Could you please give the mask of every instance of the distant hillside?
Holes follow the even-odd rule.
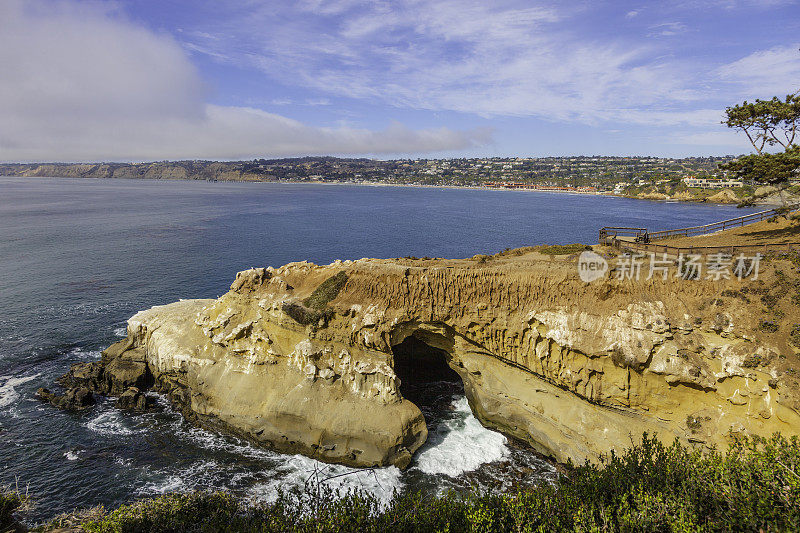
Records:
[[[0,175],[40,177],[104,178],[143,179],[180,179],[222,181],[261,181],[279,179],[257,163],[250,162],[177,161],[179,162],[160,162],[129,164],[125,163],[71,164],[61,163],[35,164],[0,164]]]
[[[190,161],[167,161],[143,163],[84,163],[0,164],[0,175],[42,177],[157,179],[185,179],[219,181],[294,181],[375,182],[411,184],[474,186],[496,181],[553,186],[593,186],[601,190],[610,190],[618,182],[634,184],[642,180],[679,180],[686,175],[707,176],[716,174],[719,163],[731,160],[733,156],[721,157],[697,157],[679,159],[648,157],[575,156],[570,157],[514,158],[482,158],[382,160],[327,157],[312,157],[221,162],[196,160]]]

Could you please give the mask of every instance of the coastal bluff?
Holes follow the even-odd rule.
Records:
[[[106,349],[101,362],[76,364],[61,383],[114,395],[128,394],[132,399],[151,388],[166,394],[192,420],[282,452],[301,453],[324,461],[356,466],[395,465],[403,469],[428,436],[425,419],[419,407],[404,397],[398,367],[412,367],[418,375],[444,363],[460,375],[471,410],[482,424],[524,442],[560,462],[596,461],[601,454],[628,447],[646,431],[665,441],[678,440],[698,446],[722,445],[737,435],[800,435],[800,400],[798,348],[791,325],[800,315],[792,290],[800,285],[798,269],[791,258],[774,257],[762,263],[759,279],[687,280],[679,278],[617,279],[613,271],[588,284],[578,277],[577,255],[549,256],[532,248],[461,260],[419,259],[363,259],[320,266],[305,262],[239,271],[229,291],[218,299],[186,300],[141,311],[128,321],[127,338]],[[427,350],[404,350],[410,339]]]

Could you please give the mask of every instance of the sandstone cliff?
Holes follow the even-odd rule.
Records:
[[[128,321],[128,338],[105,352],[106,390],[156,385],[201,423],[217,426],[278,450],[304,453],[328,461],[356,465],[407,465],[413,453],[426,439],[425,421],[417,406],[402,397],[402,385],[395,372],[395,348],[409,335],[445,352],[448,364],[461,376],[472,411],[483,424],[522,440],[558,461],[594,460],[601,454],[628,446],[645,432],[700,445],[718,445],[738,434],[800,434],[800,393],[796,377],[800,319],[797,258],[773,258],[763,265],[759,280],[616,280],[612,273],[589,284],[578,279],[575,256],[550,257],[524,250],[494,257],[469,260],[358,260],[318,266],[306,262],[239,272],[229,292],[216,300],[187,300],[142,311]],[[147,374],[152,383],[136,377]]]

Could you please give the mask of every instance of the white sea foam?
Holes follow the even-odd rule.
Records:
[[[355,469],[340,465],[326,464],[301,455],[287,456],[284,461],[276,467],[276,478],[267,482],[254,485],[248,493],[255,501],[274,502],[281,492],[304,491],[309,481],[312,487],[316,482],[341,493],[354,489],[373,495],[384,506],[390,502],[394,493],[402,488],[401,471],[395,467],[368,469]]]
[[[306,487],[306,482],[316,471],[319,482],[334,490],[345,492],[350,489],[357,489],[371,494],[384,504],[388,504],[394,492],[402,487],[401,471],[395,467],[360,470],[338,465],[329,465],[301,455],[287,455],[254,446],[247,442],[217,434],[197,427],[183,429],[184,420],[180,416],[173,426],[175,433],[191,441],[195,445],[210,451],[225,452],[264,463],[264,472],[269,472],[269,480],[258,482],[251,486],[248,493],[255,501],[271,502],[276,500],[281,491],[303,491]],[[179,472],[166,474],[165,479],[147,484],[142,490],[150,493],[189,490],[205,486],[214,486],[220,488],[218,481],[225,467],[209,461],[200,461]],[[256,472],[236,472],[228,478],[231,486],[247,485],[248,479],[265,477]]]
[[[114,463],[123,467],[129,468],[133,466],[133,460],[129,458],[123,457],[117,456],[119,455],[114,455]]]
[[[355,469],[339,465],[329,465],[301,455],[289,456],[253,446],[247,442],[195,427],[188,427],[178,413],[170,428],[179,436],[194,445],[210,451],[227,453],[263,463],[261,471],[236,471],[223,463],[200,459],[184,469],[163,471],[141,488],[140,493],[157,494],[174,491],[186,491],[209,487],[234,489],[248,487],[248,495],[255,501],[274,502],[282,492],[304,491],[316,480],[329,488],[342,493],[354,488],[372,495],[385,505],[389,503],[395,491],[399,491],[404,487],[403,474],[395,467],[368,469]],[[466,398],[462,397],[453,400],[453,417],[430,429],[429,441],[416,457],[412,467],[428,475],[442,474],[454,478],[464,473],[478,469],[481,465],[504,459],[511,455],[506,438],[499,433],[484,428],[472,414]],[[168,406],[166,398],[159,398],[160,402]]]
[[[118,336],[119,337],[126,337],[127,335],[127,326],[122,326],[124,327],[119,327],[114,329],[113,331],[114,335]]]
[[[69,450],[63,454],[65,458],[69,461],[74,461],[78,459],[79,458],[80,450]]]
[[[3,409],[15,403],[19,398],[19,394],[15,388],[40,376],[38,373],[34,375],[21,377],[7,376],[0,376],[0,409]]]
[[[196,462],[179,472],[167,474],[163,478],[148,482],[138,489],[138,493],[147,495],[162,494],[173,492],[183,492],[206,488],[217,485],[216,480],[218,472],[220,468],[215,462],[206,460]]]
[[[125,425],[123,417],[115,410],[107,410],[100,413],[85,424],[87,428],[101,435],[108,436],[128,436],[140,432]]]
[[[86,350],[80,347],[76,347],[71,350],[68,358],[71,363],[77,360],[88,361],[93,361],[99,359],[101,356],[101,352],[96,350]]]
[[[443,421],[434,428],[430,428],[428,442],[417,455],[414,467],[427,474],[443,474],[454,478],[463,473],[475,470],[483,464],[500,460],[510,455],[506,437],[482,426],[472,413],[464,396],[452,403],[457,415],[454,419]]]

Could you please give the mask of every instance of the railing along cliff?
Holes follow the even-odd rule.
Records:
[[[706,235],[734,227],[741,226],[765,220],[779,213],[800,209],[800,202],[784,207],[776,208],[704,225],[651,232],[644,228],[614,227],[604,227],[599,230],[599,244],[639,251],[660,252],[677,255],[683,253],[697,253],[704,254],[709,253],[764,252],[773,250],[800,247],[800,243],[785,243],[754,245],[712,246],[683,246],[677,247],[652,242],[666,240],[672,238]]]

